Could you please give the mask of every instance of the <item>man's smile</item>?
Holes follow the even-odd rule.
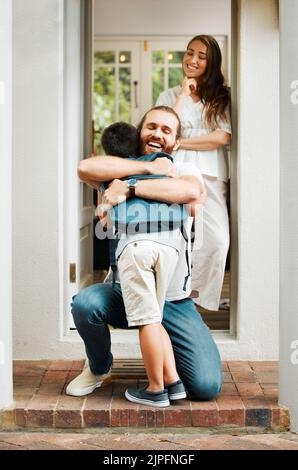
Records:
[[[155,151],[159,151],[162,150],[163,147],[162,146],[159,142],[156,142],[151,140],[146,143],[146,146],[153,150],[155,153]]]

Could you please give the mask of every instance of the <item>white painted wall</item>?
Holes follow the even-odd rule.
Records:
[[[238,231],[239,255],[238,316],[238,341],[229,342],[225,340],[220,343],[220,349],[223,357],[230,359],[278,359],[279,269],[279,38],[277,2],[273,0],[240,0],[239,51],[238,98]]]
[[[298,318],[297,314],[298,296],[298,220],[297,216],[298,212],[297,184],[298,172],[298,136],[297,132],[298,124],[298,62],[292,58],[298,56],[297,32],[298,12],[298,2],[294,0],[280,0],[279,4],[280,10],[280,30],[281,36],[280,59],[280,91],[281,125],[280,185],[281,195],[280,206],[281,210],[280,239],[280,348],[279,403],[289,408],[291,420],[291,431],[298,433]]]
[[[1,229],[0,240],[0,300],[1,304],[0,327],[0,409],[10,406],[13,400],[12,361],[12,244],[11,240],[12,234],[12,108],[12,88],[11,84],[12,76],[12,8],[10,0],[1,0],[0,5],[0,55],[1,59],[0,78],[0,225]]]
[[[95,18],[94,27],[95,35],[113,36],[134,35],[179,35],[191,37],[198,34],[224,34],[228,35],[230,32],[230,0],[125,0],[95,0]]]
[[[26,359],[76,357],[83,357],[83,347],[81,343],[61,342],[60,337],[59,286],[59,267],[58,216],[59,212],[58,185],[59,154],[62,159],[59,127],[60,122],[59,107],[62,96],[59,89],[61,82],[62,66],[59,62],[60,33],[62,32],[62,2],[58,0],[14,0],[13,8],[14,48],[13,79],[13,113],[14,117],[13,150],[13,245],[14,341],[14,357]]]

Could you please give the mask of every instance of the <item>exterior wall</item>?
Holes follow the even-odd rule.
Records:
[[[277,2],[273,0],[239,0],[238,64],[238,130],[237,160],[238,170],[238,243],[239,247],[238,282],[238,341],[219,340],[222,356],[231,359],[278,359],[279,271],[279,91],[279,39]]]
[[[12,361],[12,264],[11,260],[12,254],[12,244],[11,240],[12,232],[12,120],[12,89],[11,85],[12,75],[12,8],[10,0],[4,0],[0,2],[0,55],[1,59],[0,78],[0,187],[1,194],[0,197],[0,224],[1,228],[0,243],[0,284],[1,288],[0,293],[1,304],[0,327],[0,409],[11,405],[13,400]]]
[[[95,35],[113,36],[134,35],[180,35],[192,37],[197,34],[230,34],[230,0],[184,0],[183,4],[178,0],[127,0],[123,1],[115,0],[95,0],[95,16],[94,29]]]
[[[13,74],[13,113],[14,117],[13,152],[13,282],[14,302],[13,306],[14,346],[14,357],[26,359],[76,357],[83,357],[83,344],[64,343],[60,341],[59,282],[59,207],[60,203],[58,188],[60,158],[62,158],[60,143],[61,122],[60,117],[61,96],[60,81],[62,70],[61,63],[60,36],[62,25],[62,2],[58,0],[14,0],[13,9],[14,51]]]
[[[63,156],[61,138],[61,75],[63,71],[61,62],[62,0],[14,0],[14,66],[13,91],[14,95],[13,190],[13,228],[14,358],[71,358],[83,356],[83,345],[79,342],[61,341],[61,328],[59,266],[61,254],[59,212],[62,202],[58,184]],[[239,242],[238,339],[216,336],[223,359],[273,359],[277,357],[278,329],[278,237],[279,229],[278,206],[279,145],[278,138],[278,31],[276,2],[272,0],[239,0],[240,12],[239,22],[238,131],[238,234]],[[155,21],[157,8],[152,8],[152,25]]]
[[[298,124],[298,62],[292,58],[298,55],[297,33],[298,11],[298,4],[296,0],[280,0],[280,29],[281,33],[280,64],[280,73],[281,77],[280,88],[281,120],[281,170],[280,185],[281,191],[280,206],[281,210],[280,239],[280,374],[279,403],[288,407],[290,411],[292,432],[298,432],[298,319],[297,313],[298,297],[297,287],[298,283],[298,220],[297,216],[298,210],[297,185],[298,169],[298,136],[297,132]]]

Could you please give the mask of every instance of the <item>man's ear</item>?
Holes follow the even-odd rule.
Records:
[[[178,149],[180,145],[180,139],[179,139],[177,140],[176,141],[176,142],[173,148],[173,151],[179,150]]]

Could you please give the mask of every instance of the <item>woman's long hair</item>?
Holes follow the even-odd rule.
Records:
[[[204,106],[204,117],[207,123],[212,127],[216,126],[218,119],[226,120],[226,111],[230,104],[230,95],[229,88],[224,83],[224,77],[221,70],[222,60],[221,50],[215,38],[209,35],[198,35],[191,39],[187,46],[188,49],[193,41],[201,41],[207,48],[207,65],[206,70],[199,83],[198,92],[201,100]]]

